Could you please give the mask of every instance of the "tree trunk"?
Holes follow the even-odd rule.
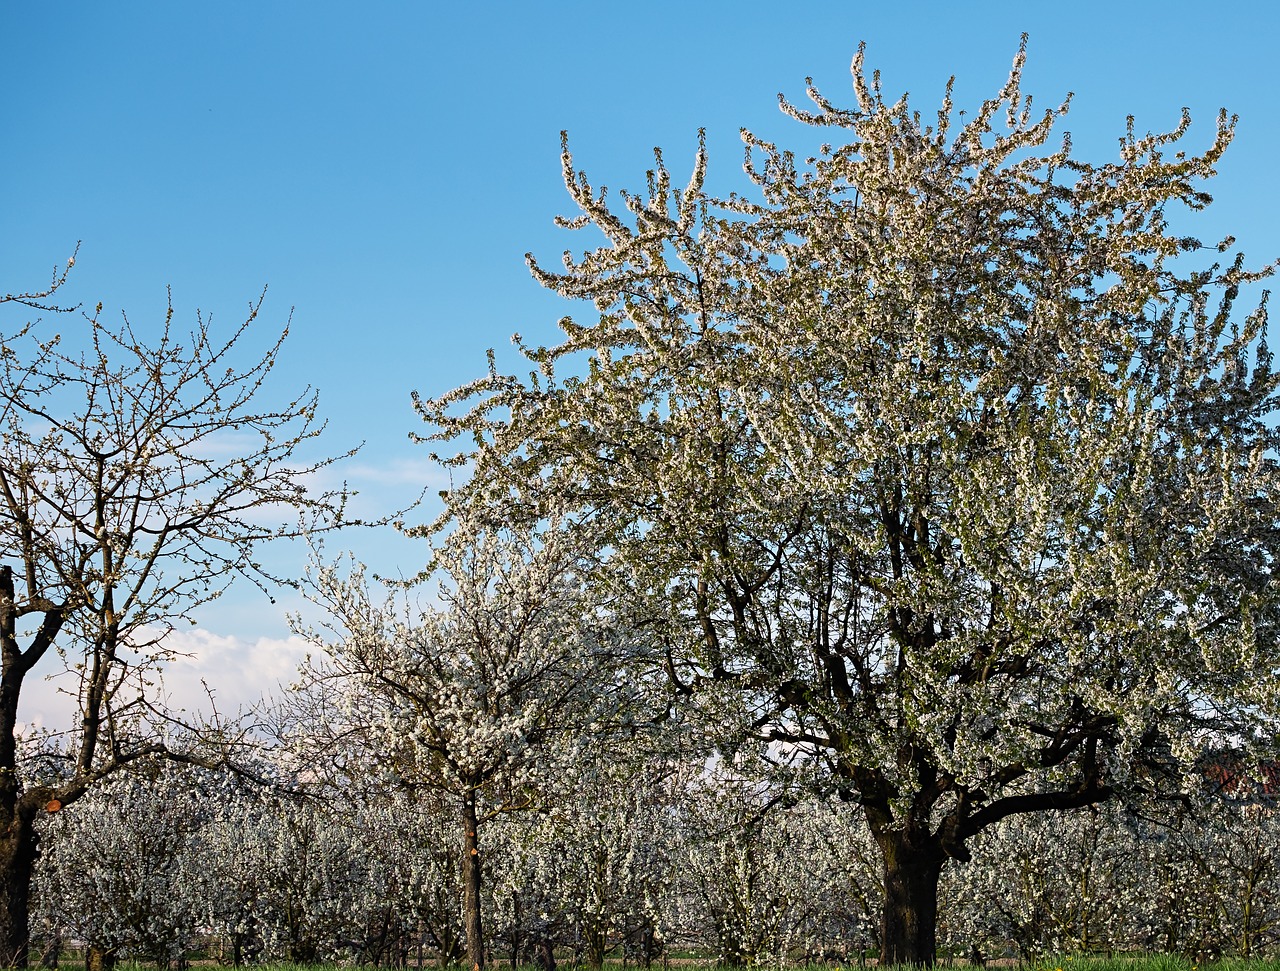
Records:
[[[25,969],[28,965],[30,887],[37,857],[38,839],[29,811],[19,804],[14,813],[5,832],[0,835],[0,967]]]
[[[535,949],[536,962],[542,971],[556,971],[557,964],[554,953],[554,943],[549,936],[543,936],[538,939]]]
[[[598,925],[594,925],[585,931],[583,935],[585,946],[585,964],[592,971],[600,971],[604,965],[605,953],[607,946],[607,934]]]
[[[55,929],[52,933],[41,956],[40,963],[41,967],[53,971],[58,970],[62,946],[62,934],[61,929]]]
[[[467,961],[471,971],[482,971],[484,964],[484,942],[481,907],[482,871],[478,840],[478,819],[475,789],[471,788],[464,795],[464,835],[462,868],[464,897],[464,924],[466,936]]]
[[[511,932],[510,968],[515,969],[520,965],[521,952],[522,930],[521,900],[519,894],[513,892],[512,897],[513,918]]]
[[[85,952],[85,971],[114,971],[116,964],[115,952],[90,943]]]
[[[927,846],[923,849],[911,846],[902,833],[882,833],[879,839],[884,859],[884,901],[881,925],[880,965],[907,965],[932,967],[936,962],[936,934],[938,889],[940,876],[946,857],[939,847]]]

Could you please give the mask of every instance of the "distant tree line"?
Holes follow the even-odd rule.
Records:
[[[223,774],[157,765],[141,775],[120,775],[42,824],[45,851],[36,873],[35,954],[67,963],[71,947],[90,949],[98,967],[126,958],[177,968],[195,954],[227,963],[350,961],[377,966],[460,965],[466,958],[466,901],[458,880],[467,844],[453,808],[438,800],[366,793],[356,800],[318,799],[302,790],[283,796]],[[479,850],[485,866],[486,958],[552,969],[563,964],[595,968],[619,958],[643,967],[691,952],[733,968],[834,961],[846,966],[875,959],[883,892],[876,843],[854,806],[827,799],[771,808],[759,787],[665,760],[627,763],[588,757],[572,781],[528,810],[497,815],[480,831]],[[976,842],[973,865],[948,869],[938,930],[943,953],[974,960],[1070,953],[1176,952],[1195,958],[1273,955],[1280,942],[1280,825],[1275,798],[1251,792],[1215,799],[1211,813],[1159,818],[1118,806],[1007,820]]]

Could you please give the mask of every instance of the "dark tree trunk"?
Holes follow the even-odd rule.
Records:
[[[535,949],[537,964],[544,971],[556,971],[557,964],[554,953],[554,943],[548,935],[538,938]]]
[[[880,965],[906,965],[932,967],[936,962],[936,937],[938,885],[946,857],[939,846],[927,845],[923,848],[912,846],[902,833],[881,833],[879,839],[884,859],[884,901],[881,924]]]
[[[481,908],[482,870],[478,839],[478,818],[475,789],[471,788],[464,795],[464,836],[462,869],[463,881],[464,925],[466,937],[467,961],[471,971],[482,971],[485,962],[483,930]]]
[[[520,966],[522,934],[522,924],[521,901],[519,894],[512,894],[513,918],[511,936],[510,968],[514,969]]]
[[[19,804],[4,833],[0,835],[0,966],[8,968],[24,968],[28,966],[30,887],[37,857],[38,839],[30,812]]]
[[[85,954],[85,971],[114,971],[116,964],[115,952],[92,944],[87,947]]]
[[[654,957],[657,952],[655,926],[651,923],[646,923],[642,936],[642,958],[645,971],[649,971],[652,966]]]
[[[20,649],[17,638],[14,573],[11,566],[0,567],[0,968],[26,968],[29,961],[29,909],[31,884],[38,853],[38,837],[34,824],[35,815],[48,803],[32,793],[22,791],[17,756],[17,717],[22,684],[27,673],[49,649],[65,620],[65,612],[59,609],[47,611],[31,644],[25,652]]]
[[[52,933],[41,956],[40,963],[41,967],[54,971],[58,970],[62,946],[62,933],[60,929],[55,929]]]

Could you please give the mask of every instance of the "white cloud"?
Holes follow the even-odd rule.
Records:
[[[175,631],[170,637],[169,645],[184,655],[166,666],[163,681],[173,706],[191,711],[207,710],[208,700],[204,683],[212,690],[219,710],[225,713],[254,704],[270,693],[294,680],[299,665],[310,649],[308,642],[294,634],[285,638],[260,637],[251,641],[237,637],[220,635],[198,628],[187,631]]]
[[[419,489],[427,487],[429,491],[450,488],[453,483],[449,470],[425,457],[405,458],[394,458],[375,464],[359,453],[355,457],[333,467],[335,475],[354,484],[363,484],[391,486],[407,486]]]
[[[211,692],[218,709],[224,716],[250,706],[294,680],[298,667],[310,648],[301,637],[247,639],[216,634],[204,629],[194,629],[170,633],[167,644],[182,655],[164,666],[161,681],[170,708],[193,715],[210,714],[210,700],[205,684]],[[75,698],[61,689],[74,689],[73,676],[65,672],[44,678],[37,666],[24,683],[18,719],[25,725],[56,730],[71,727],[76,711]]]

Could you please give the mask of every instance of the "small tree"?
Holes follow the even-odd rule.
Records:
[[[371,592],[360,566],[345,575],[329,567],[314,576],[313,596],[330,614],[326,628],[300,630],[326,651],[324,660],[303,669],[302,692],[321,700],[322,719],[304,721],[300,742],[311,759],[321,739],[330,739],[335,748],[361,751],[374,772],[393,787],[442,790],[456,802],[460,824],[464,921],[468,964],[475,971],[484,966],[483,889],[480,826],[488,813],[530,806],[539,772],[573,772],[573,750],[582,733],[607,714],[612,696],[601,676],[620,641],[584,585],[586,563],[570,542],[568,533],[553,526],[522,533],[489,528],[467,519],[445,541],[435,561],[444,579],[440,592],[442,606],[412,605],[393,595],[380,598]]]
[[[538,516],[552,496],[594,524],[607,577],[667,644],[667,667],[676,697],[725,705],[727,752],[754,742],[772,764],[860,805],[883,857],[882,962],[934,963],[939,878],[947,861],[969,859],[969,839],[1009,815],[1086,806],[1133,787],[1173,794],[1206,738],[1252,743],[1275,737],[1277,710],[1277,379],[1265,341],[1265,301],[1241,321],[1233,313],[1242,287],[1268,274],[1199,259],[1203,245],[1169,227],[1172,211],[1206,206],[1202,188],[1234,133],[1225,113],[1205,153],[1178,150],[1190,118],[1165,135],[1124,134],[1118,160],[1094,165],[1046,143],[1067,104],[1035,116],[1021,89],[1022,51],[1004,88],[969,117],[955,115],[949,89],[933,124],[883,93],[858,53],[851,66],[857,106],[839,109],[811,87],[812,112],[782,102],[787,115],[841,138],[801,165],[792,152],[743,132],[755,200],[704,192],[705,154],[679,191],[658,154],[646,192],[612,205],[563,154],[565,184],[580,213],[562,225],[597,230],[603,240],[554,272],[529,259],[536,279],[565,297],[593,302],[599,317],[587,325],[565,317],[561,343],[525,351],[538,370],[528,381],[496,373],[419,406],[434,439],[474,441],[474,475],[454,501],[499,509],[513,521]]]
[[[0,362],[0,966],[26,965],[29,891],[37,850],[36,817],[78,800],[99,780],[145,755],[172,751],[170,725],[153,680],[173,651],[165,637],[174,624],[219,595],[236,576],[249,576],[262,587],[273,580],[255,558],[262,542],[339,523],[346,493],[308,486],[333,459],[306,460],[305,449],[320,432],[314,390],[273,405],[262,400],[288,328],[259,355],[242,353],[262,305],[259,299],[243,323],[222,336],[206,317],[185,337],[172,326],[172,308],[153,338],[138,332],[127,319],[112,327],[95,311],[67,341],[39,323],[3,341]],[[56,750],[35,774],[18,759],[19,706],[23,685],[33,672],[66,670],[78,714],[56,737]],[[61,278],[45,293],[11,295],[3,302],[45,309]]]

